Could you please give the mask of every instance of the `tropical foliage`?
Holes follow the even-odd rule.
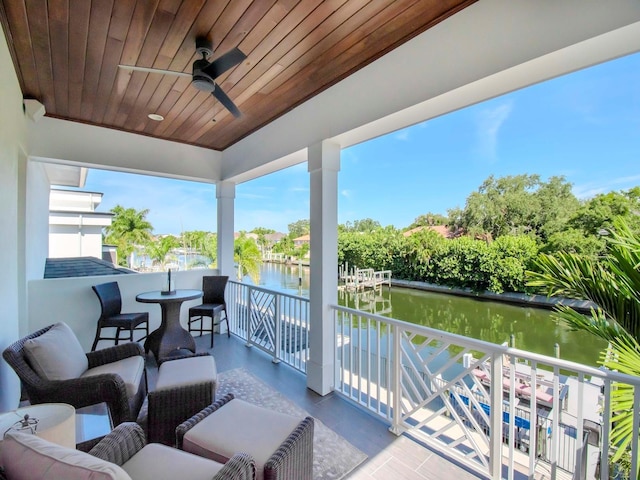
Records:
[[[575,330],[584,330],[607,341],[609,346],[601,355],[601,364],[609,369],[640,377],[640,238],[623,218],[613,219],[606,255],[600,261],[572,253],[565,253],[554,256],[542,254],[537,261],[538,271],[529,273],[529,285],[545,289],[549,295],[561,295],[591,300],[596,306],[588,317],[566,306],[557,307],[556,316]],[[616,446],[612,461],[619,461],[629,448],[633,435],[638,433],[633,430],[633,387],[623,384],[616,384],[612,390],[611,401],[612,423],[611,444]]]
[[[167,260],[175,260],[175,256],[170,254],[171,250],[179,246],[179,240],[175,237],[171,235],[168,235],[148,243],[145,247],[145,253],[156,265],[160,266],[163,271],[166,265]]]
[[[237,266],[237,274],[238,280],[242,280],[245,275],[249,275],[254,284],[259,284],[260,276],[260,267],[262,263],[262,255],[256,243],[251,237],[241,234],[234,242],[234,261]]]
[[[214,233],[208,233],[202,244],[201,254],[207,257],[211,260],[209,266],[210,268],[214,268],[217,264],[217,235]]]
[[[117,205],[109,211],[114,214],[111,225],[105,228],[105,243],[117,246],[118,263],[125,266],[134,267],[130,263],[130,258],[136,245],[141,246],[148,243],[151,239],[152,225],[145,219],[150,210],[146,209],[138,211],[132,208],[127,208]]]
[[[273,247],[273,252],[277,253],[281,253],[287,256],[293,256],[295,250],[295,246],[290,236],[285,236],[277,243]]]
[[[423,230],[406,237],[398,230],[388,227],[365,235],[355,232],[340,232],[338,238],[338,253],[339,263],[362,268],[372,268],[378,270],[392,270],[394,277],[480,291],[487,290],[496,292],[511,291],[523,291],[525,287],[525,271],[529,269],[538,252],[536,242],[528,236],[504,236],[491,243],[467,237],[448,239],[431,230]]]
[[[482,183],[478,190],[468,196],[464,209],[450,209],[447,217],[432,213],[421,215],[403,232],[391,227],[358,230],[354,228],[358,223],[339,226],[339,262],[362,268],[391,269],[395,278],[423,281],[478,291],[488,290],[498,293],[505,291],[527,292],[531,290],[526,284],[525,271],[539,268],[534,262],[539,252],[550,254],[579,254],[581,258],[596,262],[606,249],[608,232],[616,215],[624,217],[631,231],[640,234],[640,187],[624,191],[598,195],[586,201],[580,201],[573,195],[570,184],[562,177],[553,177],[545,182],[536,175],[519,175],[499,178],[490,177]],[[445,238],[433,227],[445,225],[454,238]],[[370,219],[366,219],[365,224],[371,225]]]

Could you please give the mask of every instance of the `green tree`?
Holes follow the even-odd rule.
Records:
[[[265,235],[269,234],[276,233],[276,231],[272,229],[261,227],[257,227],[250,231],[252,232],[249,233],[254,233],[258,235]]]
[[[462,211],[453,210],[449,211],[451,225],[462,227],[469,235],[495,239],[503,235],[514,235],[527,234],[532,235],[543,244],[550,235],[563,229],[567,221],[577,210],[579,203],[571,191],[571,185],[562,177],[551,177],[548,182],[542,182],[539,176],[526,174],[496,178],[490,176],[482,183],[477,192],[472,192],[467,199],[465,207]]]
[[[281,253],[287,256],[293,256],[295,248],[292,238],[289,236],[285,236],[278,242],[274,244],[273,248],[273,252],[277,253]]]
[[[255,233],[258,237],[256,241],[260,250],[263,254],[268,251],[271,244],[265,236],[269,234],[275,233],[275,230],[262,227],[255,227],[250,233]]]
[[[217,264],[217,233],[209,233],[205,238],[202,248],[202,254],[210,258],[210,268],[215,268]]]
[[[295,222],[288,224],[289,236],[294,239],[299,237],[310,233],[310,221],[307,219],[302,219]]]
[[[627,191],[613,192],[597,195],[586,202],[582,206],[569,221],[570,226],[581,230],[588,235],[598,235],[613,227],[613,220],[618,217],[623,217],[631,229],[635,231],[640,231],[640,187],[635,187]]]
[[[118,256],[118,263],[122,265],[128,265],[131,269],[131,256],[136,245],[143,245],[149,242],[153,228],[151,224],[145,219],[150,210],[146,209],[139,211],[132,208],[125,208],[119,205],[117,205],[109,211],[114,214],[111,225],[105,228],[105,242],[109,244],[116,245]]]
[[[407,231],[408,230],[422,226],[427,226],[448,225],[449,221],[448,217],[440,214],[434,213],[429,212],[416,218],[412,224],[407,227]]]
[[[477,192],[473,192],[468,196],[462,216],[462,227],[470,234],[476,236],[487,234],[493,239],[505,234],[512,234],[525,233],[531,230],[531,191],[539,185],[539,177],[535,175],[519,175],[503,177],[497,179],[491,176],[482,183]]]
[[[171,250],[179,246],[179,240],[175,237],[171,235],[168,235],[148,243],[145,247],[145,253],[155,264],[159,265],[164,270],[167,260],[175,259],[175,255],[170,255]]]
[[[187,231],[183,232],[180,238],[180,242],[182,246],[185,250],[190,250],[195,251],[198,253],[202,253],[204,243],[207,236],[208,232],[196,230],[194,231]]]
[[[547,182],[540,182],[537,190],[533,194],[534,200],[533,205],[536,210],[532,213],[533,225],[537,236],[542,243],[546,243],[550,236],[558,232],[564,231],[569,220],[576,212],[580,206],[580,202],[572,192],[572,185],[566,181],[564,177],[560,176],[555,176],[550,178]]]
[[[613,221],[613,226],[605,257],[599,260],[570,253],[559,253],[554,256],[541,254],[537,262],[538,272],[528,272],[529,284],[545,290],[548,295],[557,295],[590,300],[596,305],[588,317],[566,306],[557,306],[555,315],[573,329],[586,331],[607,341],[610,347],[601,354],[601,364],[607,368],[631,375],[640,376],[640,268],[640,238],[632,230],[623,218],[618,218]],[[632,426],[634,388],[620,383],[612,389],[611,410],[613,426],[610,440],[615,451],[611,461],[618,462],[628,449],[634,433]]]
[[[255,241],[251,238],[246,236],[245,234],[241,234],[234,242],[234,261],[237,266],[238,281],[243,279],[244,275],[249,275],[255,285],[259,284],[260,276],[260,267],[262,263],[262,256]]]
[[[310,244],[308,243],[302,243],[300,246],[294,249],[293,256],[297,259],[301,259],[305,258],[308,253],[310,249]]]
[[[553,233],[548,239],[547,243],[543,245],[541,250],[545,253],[550,254],[557,252],[574,253],[595,258],[604,251],[606,243],[604,239],[601,235],[589,235],[580,229],[568,227],[563,230]]]
[[[204,262],[197,257],[193,257],[192,254],[203,255],[204,245],[208,233],[204,231],[186,231],[181,234],[179,242],[183,249],[185,254],[185,262],[187,269],[196,266],[204,265]]]
[[[382,228],[380,223],[370,218],[359,220],[355,220],[353,227],[354,231],[359,232],[372,232],[381,228]]]

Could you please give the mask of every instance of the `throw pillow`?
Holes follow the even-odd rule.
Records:
[[[77,338],[69,326],[61,321],[53,326],[46,332],[38,337],[27,340],[24,345],[26,356],[34,370],[42,377],[51,381],[77,378],[88,369],[88,361],[85,353]]]
[[[86,453],[57,445],[40,438],[36,435],[18,432],[8,432],[2,444],[1,459],[7,478],[14,480],[32,480],[36,478],[42,480],[131,480],[130,476],[119,466],[92,456]]]

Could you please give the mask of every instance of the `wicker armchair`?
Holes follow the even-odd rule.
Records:
[[[312,480],[314,421],[312,417],[305,417],[266,461],[264,465],[264,480],[286,480],[290,479],[303,480]],[[176,441],[178,449],[183,449],[185,434],[196,425],[204,420],[215,411],[220,409],[235,398],[233,394],[229,393],[188,420],[179,425],[176,429]],[[245,451],[251,454],[252,440],[250,435],[247,439],[247,447]]]
[[[54,326],[51,325],[33,333],[9,345],[3,352],[3,357],[19,376],[29,401],[33,404],[46,403],[67,403],[79,408],[106,402],[114,426],[126,421],[134,421],[146,395],[146,370],[141,379],[135,395],[130,398],[127,393],[126,385],[120,376],[115,374],[103,374],[66,380],[50,381],[40,376],[32,367],[26,356],[24,345],[27,340],[38,337]],[[127,343],[86,354],[89,369],[108,364],[137,355],[145,356],[143,348],[138,343]]]
[[[122,466],[138,454],[147,444],[144,432],[140,426],[134,423],[125,423],[120,425],[105,437],[91,450],[89,454],[106,461]],[[250,456],[243,453],[237,453],[211,478],[215,480],[251,480],[255,478],[255,465],[253,460]],[[188,463],[191,454],[172,448],[163,446],[167,455],[171,455],[174,464],[184,460]],[[190,475],[188,467],[182,470],[181,478],[188,480]],[[175,478],[171,472],[167,472],[167,478]]]
[[[136,480],[172,480],[176,479],[251,480],[255,479],[255,463],[251,456],[241,453],[236,454],[224,464],[207,459],[163,445],[148,443],[141,427],[134,423],[125,422],[118,426],[87,453],[54,444],[34,435],[17,432],[11,432],[4,438],[3,447],[6,451],[3,457],[5,472],[0,467],[0,479],[5,480],[38,478],[42,480],[58,480],[62,478],[114,478]]]

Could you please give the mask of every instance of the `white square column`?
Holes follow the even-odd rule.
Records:
[[[310,332],[309,336],[310,356],[307,366],[307,387],[323,396],[333,391],[334,383],[335,327],[329,304],[337,304],[338,255],[337,240],[337,228],[338,174],[340,167],[340,145],[328,141],[324,141],[308,148],[308,168],[310,175],[310,316]]]
[[[216,183],[217,215],[217,266],[221,275],[226,275],[235,280],[234,259],[234,214],[235,192],[235,183],[222,181]]]

